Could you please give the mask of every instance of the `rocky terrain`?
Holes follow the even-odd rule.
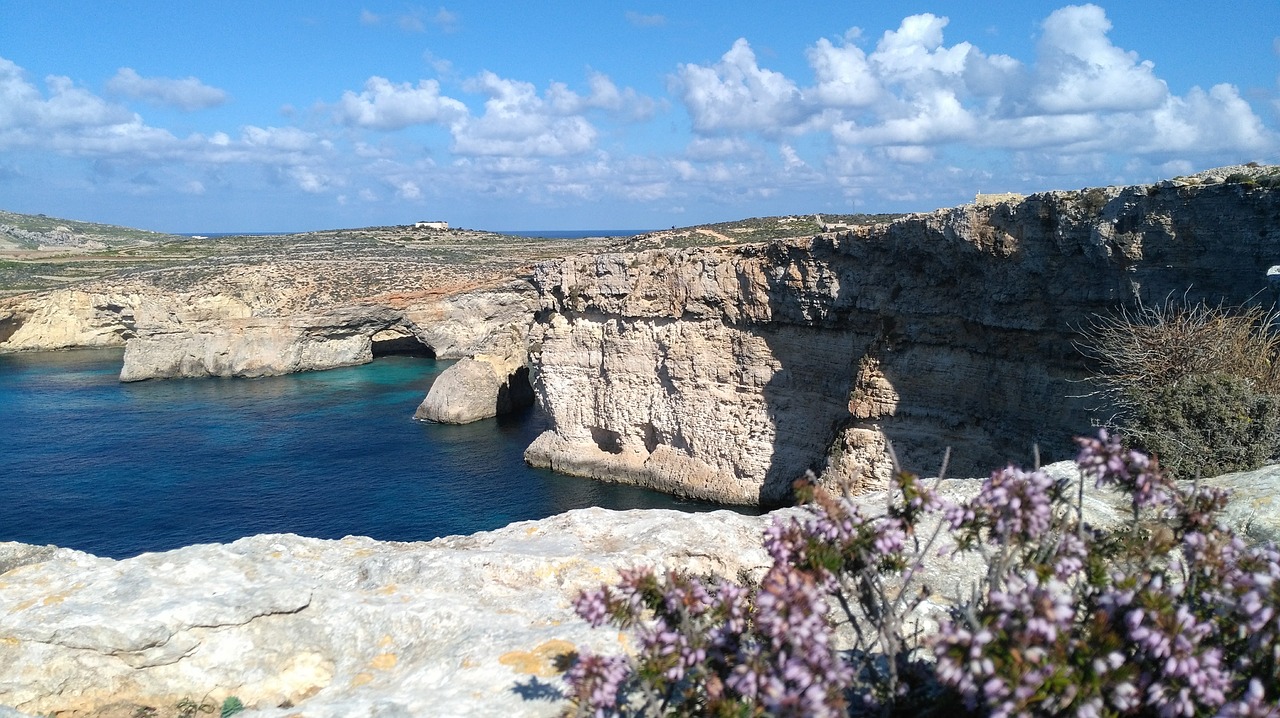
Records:
[[[249,706],[245,718],[349,718],[353,716],[556,716],[564,710],[556,659],[582,648],[614,653],[629,649],[626,636],[608,628],[592,629],[573,613],[570,602],[579,590],[616,580],[618,570],[642,565],[734,579],[760,576],[770,563],[760,543],[766,522],[786,517],[794,508],[766,516],[745,516],[725,511],[694,515],[662,510],[616,512],[588,508],[471,536],[448,537],[425,543],[385,543],[357,537],[326,541],[290,535],[261,535],[222,545],[199,545],[117,561],[52,547],[0,544],[0,704],[23,712],[0,712],[0,716],[56,715],[60,718],[126,718],[177,715],[175,705],[183,699],[215,705],[232,694]],[[1236,492],[1226,515],[1234,528],[1253,541],[1280,538],[1280,516],[1272,502],[1280,487],[1280,470],[1273,468],[1208,481]],[[932,550],[925,560],[924,579],[936,592],[916,610],[920,628],[928,633],[948,608],[948,596],[962,595],[987,570],[975,554],[940,555]],[[1088,485],[1084,505],[1088,522],[1102,529],[1129,521],[1126,498]],[[976,480],[945,480],[941,494],[951,500],[969,499],[979,486]],[[868,516],[883,510],[885,496],[873,492],[860,498]],[[1073,463],[1047,467],[1054,476],[1076,478]]]
[[[539,264],[533,277],[543,304],[529,339],[536,390],[554,425],[526,451],[528,462],[573,474],[623,481],[704,499],[747,504],[785,502],[791,481],[811,468],[829,480],[862,480],[872,487],[888,473],[887,443],[892,442],[908,467],[936,467],[949,445],[958,471],[973,471],[1011,459],[1028,461],[1034,445],[1052,459],[1070,455],[1070,436],[1088,431],[1094,420],[1086,361],[1072,342],[1094,315],[1174,297],[1217,303],[1272,302],[1266,271],[1280,262],[1280,173],[1269,167],[1237,167],[1151,185],[984,197],[978,203],[805,238],[729,247],[665,249],[571,257]]]
[[[651,233],[638,238],[540,239],[461,229],[426,229],[407,226],[209,239],[181,238],[113,227],[7,213],[1,218],[34,237],[19,249],[0,247],[0,301],[0,352],[125,345],[121,380],[211,376],[262,376],[366,363],[379,353],[417,353],[465,361],[447,370],[416,415],[429,420],[465,423],[528,405],[527,334],[538,300],[530,281],[532,262],[568,252],[623,251],[636,242],[658,247],[748,241],[808,231],[811,218],[783,217]]]

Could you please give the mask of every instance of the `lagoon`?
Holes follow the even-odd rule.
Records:
[[[451,362],[391,355],[362,366],[260,379],[216,378],[119,383],[120,349],[69,352],[0,355],[0,540],[64,546],[116,558],[197,543],[226,542],[257,533],[292,533],[321,538],[363,535],[382,540],[413,541],[498,528],[514,521],[541,518],[580,507],[714,509],[716,505],[682,501],[656,492],[559,475],[524,465],[522,451],[546,426],[538,410],[458,427],[417,422],[410,417],[435,377]]]

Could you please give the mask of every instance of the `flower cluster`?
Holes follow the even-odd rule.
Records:
[[[1160,470],[1156,461],[1140,451],[1125,449],[1119,437],[1111,435],[1103,428],[1097,438],[1083,437],[1076,439],[1080,449],[1077,459],[1077,464],[1085,475],[1095,478],[1097,486],[1116,485],[1130,494],[1135,515],[1142,510],[1161,506],[1169,501],[1174,490],[1172,484]]]
[[[1049,533],[1053,519],[1053,506],[1062,496],[1064,484],[1053,479],[1041,470],[1029,472],[1011,466],[995,472],[984,482],[979,493],[969,504],[947,506],[946,517],[954,530],[966,529],[975,539],[984,528],[994,542],[1001,543],[1017,542],[1026,543],[1038,541]]]
[[[763,541],[773,563],[758,586],[744,586],[640,569],[623,572],[618,585],[585,592],[574,601],[575,610],[593,626],[611,624],[634,631],[639,639],[634,657],[605,657],[583,653],[565,676],[574,706],[583,715],[763,715],[832,716],[866,712],[885,715],[935,710],[952,700],[976,714],[998,716],[1280,716],[1280,552],[1273,546],[1251,547],[1217,522],[1227,496],[1200,486],[1185,490],[1167,478],[1155,461],[1104,432],[1079,441],[1080,478],[1128,493],[1134,521],[1119,531],[1103,532],[1083,523],[1079,494],[1043,472],[1007,467],[990,475],[972,500],[948,506],[916,476],[899,471],[883,512],[869,513],[853,500],[801,486],[807,501],[803,515],[769,524]],[[931,589],[918,584],[921,564],[944,528],[951,530],[960,551],[975,551],[987,561],[988,573],[972,593],[945,601],[956,608],[926,643],[906,628],[908,618]],[[834,644],[837,626],[852,634],[853,645],[841,653]],[[926,533],[922,519],[931,515],[937,529]],[[921,660],[922,648],[935,660]]]

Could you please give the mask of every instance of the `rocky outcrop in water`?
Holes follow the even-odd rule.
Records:
[[[0,542],[0,706],[12,706],[31,716],[54,713],[62,718],[131,718],[149,706],[165,716],[178,701],[239,697],[250,709],[245,718],[349,718],[354,715],[553,717],[565,710],[555,661],[581,648],[618,654],[629,649],[628,637],[608,628],[592,629],[574,615],[570,602],[579,590],[616,580],[618,569],[640,566],[688,571],[699,575],[758,579],[770,563],[760,541],[767,522],[797,510],[756,517],[721,511],[699,515],[660,510],[618,512],[586,509],[489,532],[419,543],[393,543],[353,537],[327,541],[288,535],[259,535],[229,544],[194,546],[117,561],[63,549]],[[1271,500],[1280,489],[1280,467],[1208,480],[1208,485],[1238,488],[1225,513],[1234,529],[1256,542],[1280,539],[1280,516]],[[976,554],[928,552],[922,577],[935,591],[911,619],[927,636],[949,607],[950,596],[963,595],[988,570]],[[1087,522],[1099,528],[1116,528],[1130,520],[1125,496],[1087,486],[1083,504]],[[970,498],[980,482],[961,478],[941,483],[940,494],[952,502]],[[867,516],[883,511],[886,497],[874,492],[858,498]],[[1076,478],[1074,464],[1058,464],[1045,469],[1055,477]],[[929,536],[938,517],[930,515],[920,529]]]
[[[525,457],[533,465],[718,501],[765,504],[785,500],[792,481],[810,468],[830,480],[861,480],[872,486],[887,475],[889,441],[908,467],[937,467],[948,445],[957,471],[970,471],[1012,459],[1028,460],[1035,444],[1050,458],[1069,455],[1072,435],[1088,431],[1092,419],[1085,359],[1072,346],[1075,330],[1096,314],[1173,297],[1231,304],[1265,299],[1267,267],[1280,263],[1280,190],[1252,183],[1190,178],[1147,186],[1054,192],[915,215],[877,226],[761,245],[582,256],[541,264],[534,275],[544,303],[530,338],[532,374],[553,427],[530,446]]]

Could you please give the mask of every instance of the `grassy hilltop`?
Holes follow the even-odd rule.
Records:
[[[229,266],[271,263],[368,261],[369,272],[378,272],[374,265],[399,264],[447,266],[477,276],[517,272],[523,267],[538,260],[582,252],[633,251],[656,248],[710,246],[766,241],[780,238],[810,236],[823,230],[814,215],[755,218],[650,232],[632,237],[603,237],[571,240],[522,237],[472,229],[422,230],[410,225],[315,231],[288,235],[239,236],[199,239],[121,227],[0,211],[0,295],[38,291],[144,273],[177,291]],[[823,225],[871,224],[891,219],[894,215],[823,215]]]

